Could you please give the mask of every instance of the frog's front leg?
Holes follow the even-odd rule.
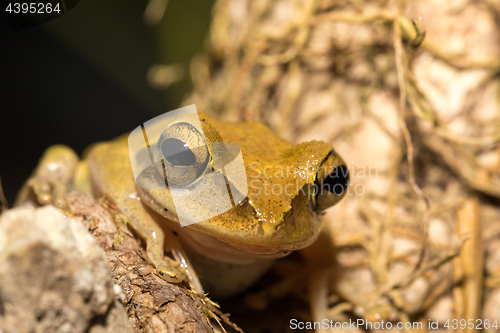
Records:
[[[71,185],[78,162],[78,157],[72,149],[63,145],[55,145],[48,148],[43,155],[37,167],[34,172],[23,186],[16,199],[15,206],[27,203],[44,205],[51,204],[62,210],[66,213],[70,212],[66,197],[68,189]]]
[[[129,218],[128,222],[134,231],[145,241],[147,256],[156,268],[156,274],[166,281],[173,283],[178,283],[185,280],[186,276],[184,271],[176,261],[164,255],[165,247],[165,235],[163,231],[153,219],[146,214],[139,213],[143,207],[136,207],[138,208]],[[130,209],[134,209],[130,205],[141,204],[139,203],[130,202],[124,210],[130,213]],[[167,242],[172,249],[170,238]],[[123,209],[123,204],[118,203]]]
[[[111,142],[98,144],[92,148],[87,157],[87,166],[91,181],[93,191],[96,197],[109,197],[120,213],[127,217],[129,224],[139,237],[145,241],[148,258],[156,268],[156,273],[162,278],[173,283],[182,282],[186,277],[186,267],[180,262],[165,256],[165,245],[169,246],[172,253],[182,252],[176,245],[172,245],[175,240],[169,239],[165,240],[165,234],[159,225],[160,221],[155,221],[155,213],[147,209],[136,194],[135,183],[131,168],[126,137],[121,137]]]

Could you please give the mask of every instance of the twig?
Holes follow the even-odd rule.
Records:
[[[412,141],[411,136],[406,124],[406,78],[405,76],[406,66],[403,49],[401,27],[399,21],[402,3],[398,0],[397,7],[397,19],[393,21],[393,38],[395,53],[397,78],[400,95],[399,102],[399,123],[406,145],[407,150],[408,176],[408,180],[415,193],[420,197],[425,204],[426,208],[424,212],[423,223],[424,234],[422,251],[418,261],[415,267],[416,271],[420,266],[424,260],[427,244],[427,235],[429,215],[430,204],[420,188],[416,183],[415,179],[414,160],[414,147]]]
[[[405,288],[409,286],[414,281],[421,276],[426,272],[440,267],[444,264],[448,262],[460,254],[461,245],[457,249],[453,250],[441,257],[436,259],[433,261],[421,267],[417,270],[412,272],[407,278],[405,278],[399,282],[390,286],[385,290],[400,289]]]
[[[384,10],[374,11],[376,12],[357,14],[359,13],[348,13],[344,11],[333,11],[326,14],[322,14],[317,16],[315,20],[311,21],[311,24],[316,24],[327,21],[341,21],[355,23],[360,23],[371,22],[379,20],[388,21],[393,21],[394,16],[391,12]]]
[[[428,138],[424,141],[425,145],[440,156],[450,169],[462,178],[466,182],[469,187],[495,197],[500,198],[500,186],[499,182],[496,178],[488,177],[488,179],[483,179],[483,177],[478,177],[478,173],[475,169],[475,160],[471,158],[461,159],[457,160],[457,156],[460,156],[466,153],[456,149],[452,149],[450,145],[438,139],[434,136]]]
[[[461,69],[484,68],[496,71],[500,70],[500,59],[494,57],[490,57],[467,59],[458,54],[451,54],[438,47],[434,41],[428,38],[424,39],[424,34],[419,36],[419,32],[423,31],[418,21],[416,22],[411,21],[398,15],[396,21],[394,16],[391,12],[384,10],[381,10],[368,13],[348,13],[341,11],[333,11],[326,14],[318,15],[315,20],[311,21],[311,24],[316,24],[328,21],[341,21],[351,23],[367,23],[379,21],[390,22],[399,22],[404,32],[412,41],[413,45],[420,46],[430,52],[435,56],[452,66]]]
[[[434,110],[418,87],[415,78],[411,73],[407,73],[407,81],[408,99],[414,113],[418,118],[433,122],[437,134],[446,139],[460,144],[475,145],[481,146],[495,144],[500,141],[500,130],[481,137],[470,137],[456,134],[447,129],[444,123],[438,116],[436,111]],[[489,79],[493,78],[493,75],[489,75],[484,79],[485,83]]]
[[[456,287],[455,294],[460,298],[455,303],[459,308],[463,310],[463,318],[467,319],[472,318],[481,318],[481,308],[483,284],[483,252],[481,226],[479,219],[479,203],[477,197],[473,197],[466,202],[457,213],[457,230],[459,235],[470,234],[470,236],[464,244],[459,257],[453,262],[457,266],[456,271],[460,275],[455,277],[460,282]],[[475,330],[467,327],[463,332],[475,332]],[[458,304],[460,299],[464,303]]]
[[[424,39],[426,33],[422,18],[418,17],[411,20],[415,29],[416,35],[414,39],[410,42],[410,46],[413,48],[417,48],[420,46]]]

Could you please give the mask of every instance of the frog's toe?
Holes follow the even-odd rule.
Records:
[[[66,197],[68,190],[66,185],[59,181],[47,181],[39,177],[35,177],[30,180],[28,184],[35,194],[36,200],[38,204],[44,206],[50,204],[65,212],[69,212],[70,210]]]
[[[67,185],[62,183],[63,182],[56,181],[58,182],[53,183],[52,190],[52,204],[58,208],[66,212],[70,210],[66,197],[68,192],[68,187]]]
[[[32,178],[29,182],[29,185],[33,190],[36,196],[36,199],[40,205],[46,205],[51,203],[52,199],[52,188],[50,184],[42,179],[35,177],[36,178]]]
[[[185,278],[185,274],[181,269],[173,267],[164,266],[160,266],[156,268],[155,273],[164,280],[171,283],[178,283],[182,282]]]

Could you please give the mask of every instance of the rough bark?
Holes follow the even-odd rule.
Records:
[[[52,207],[34,209],[26,207],[9,210],[2,214],[0,221],[0,329],[3,333],[42,332],[83,332],[88,333],[125,332],[213,332],[202,312],[200,304],[186,293],[186,288],[168,283],[156,276],[141,245],[121,219],[113,217],[109,210],[83,194],[73,192],[67,197],[74,214],[73,218],[67,218],[59,211]]]
[[[70,206],[75,214],[75,218],[83,223],[95,238],[97,243],[105,252],[110,264],[113,278],[116,284],[121,287],[124,303],[133,326],[136,332],[212,332],[211,327],[200,311],[200,306],[195,300],[188,296],[184,287],[166,282],[153,273],[153,267],[147,260],[147,256],[144,249],[124,222],[119,219],[114,219],[110,212],[93,200],[80,193],[72,192],[68,198]]]
[[[115,293],[108,263],[103,251],[95,243],[93,239],[79,221],[67,218],[59,211],[52,207],[38,209],[26,208],[18,208],[5,212],[0,219],[0,329],[3,333],[46,332],[78,332],[105,333],[120,332],[129,333],[133,331],[123,306]]]

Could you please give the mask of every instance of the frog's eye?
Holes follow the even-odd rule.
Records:
[[[318,171],[315,183],[316,187],[316,194],[315,198],[316,205],[316,209],[323,210],[334,205],[341,200],[347,191],[349,184],[349,171],[342,158],[332,151],[323,162]]]
[[[164,176],[168,183],[178,185],[186,185],[191,183],[196,180],[206,172],[210,159],[210,155],[208,147],[203,135],[198,129],[189,123],[185,122],[179,122],[171,125],[164,129],[157,142],[154,152],[156,161],[162,161],[155,163],[160,174]]]

